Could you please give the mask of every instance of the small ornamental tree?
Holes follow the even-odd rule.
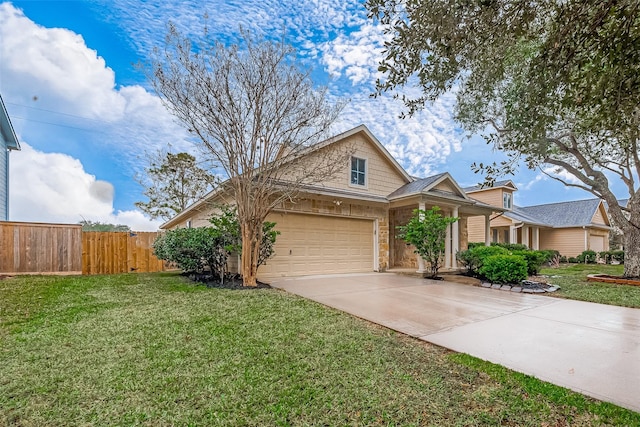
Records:
[[[397,227],[400,232],[398,237],[416,248],[414,252],[418,254],[429,264],[430,271],[429,278],[436,278],[441,265],[441,260],[444,254],[447,229],[449,225],[457,221],[458,217],[447,217],[440,214],[440,208],[435,205],[432,209],[428,210],[417,209],[413,211],[413,215],[409,222],[404,226]]]

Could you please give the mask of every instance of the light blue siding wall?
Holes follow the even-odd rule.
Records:
[[[8,220],[8,213],[7,209],[8,205],[8,181],[7,177],[8,173],[8,152],[6,147],[6,143],[3,138],[0,132],[0,220]]]

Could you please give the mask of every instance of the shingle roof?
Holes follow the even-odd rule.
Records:
[[[446,175],[446,172],[432,176],[426,178],[418,179],[403,186],[393,192],[387,196],[389,199],[403,196],[413,194],[419,193],[439,179],[445,175]]]
[[[495,181],[493,185],[490,187],[480,185],[476,185],[467,187],[464,187],[463,190],[468,193],[468,192],[472,192],[490,188],[494,188],[506,186],[510,182],[513,186],[513,182],[510,180],[504,180],[500,181]]]
[[[537,219],[540,222],[555,227],[569,227],[586,226],[592,224],[592,219],[601,202],[600,199],[589,199],[583,200],[555,203],[523,207],[518,207],[517,212],[524,214],[529,217]]]
[[[504,216],[510,219],[520,222],[524,222],[530,224],[541,226],[546,226],[551,227],[554,225],[545,222],[539,218],[534,217],[529,214],[522,208],[518,206],[514,206],[512,210],[504,212]]]

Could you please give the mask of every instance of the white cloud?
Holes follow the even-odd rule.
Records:
[[[573,184],[580,184],[585,185],[580,181],[573,175],[567,171],[563,168],[554,166],[549,166],[542,169],[545,174],[549,175],[554,176],[568,183]]]
[[[163,147],[170,143],[179,150],[191,150],[187,132],[174,122],[173,118],[162,105],[159,98],[139,86],[127,86],[117,87],[114,72],[94,50],[87,47],[81,36],[69,30],[60,28],[46,28],[35,23],[9,3],[1,3],[0,8],[0,59],[0,88],[6,101],[30,108],[28,120],[43,121],[41,114],[48,114],[47,122],[61,123],[66,120],[76,120],[65,125],[90,129],[93,135],[100,133],[107,134],[99,141],[117,145],[119,151],[133,158],[139,155],[141,148],[150,149]]]
[[[156,231],[161,222],[148,219],[140,211],[114,211],[113,205],[114,191],[113,185],[105,181],[97,180],[95,176],[87,173],[80,161],[65,154],[57,153],[45,153],[34,149],[27,143],[21,142],[22,150],[11,153],[10,172],[11,176],[10,187],[10,220],[32,222],[77,223],[83,219],[118,224],[125,224],[137,231]]]

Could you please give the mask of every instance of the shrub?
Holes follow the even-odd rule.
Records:
[[[546,262],[548,262],[548,258],[549,254],[547,251],[527,250],[522,250],[518,251],[513,251],[512,255],[520,256],[526,261],[527,267],[527,275],[537,275],[539,271],[541,266]],[[552,251],[552,256],[554,255]]]
[[[469,242],[468,245],[467,244],[469,250],[479,246],[485,246],[485,243],[483,242]]]
[[[560,256],[559,262],[560,261],[561,263],[565,263],[569,262],[567,257],[565,256]]]
[[[509,253],[505,248],[498,246],[476,246],[466,251],[462,251],[458,253],[457,258],[467,269],[470,274],[478,275],[479,271],[483,264],[484,259],[492,255],[507,254]]]
[[[569,263],[579,263],[579,262],[578,258],[574,257],[569,257],[568,260]]]
[[[517,251],[528,250],[527,246],[523,244],[511,243],[497,243],[493,242],[495,243],[491,243],[491,246],[496,246],[501,247],[509,251]]]
[[[203,255],[206,255],[208,250],[208,236],[209,231],[202,228],[185,228],[166,231],[162,236],[157,238],[153,245],[154,253],[159,259],[165,260],[174,263],[179,268],[186,272],[199,272],[203,271],[205,263],[205,259]]]
[[[592,250],[584,250],[577,258],[577,262],[582,263],[589,263],[591,264],[596,262],[596,252]]]
[[[480,269],[480,274],[493,283],[518,283],[527,278],[527,263],[522,256],[514,255],[493,255],[484,259],[482,267]]]
[[[544,263],[545,262],[550,262],[556,258],[561,259],[559,251],[555,250],[541,250],[537,252],[539,252],[543,253],[545,257]]]

